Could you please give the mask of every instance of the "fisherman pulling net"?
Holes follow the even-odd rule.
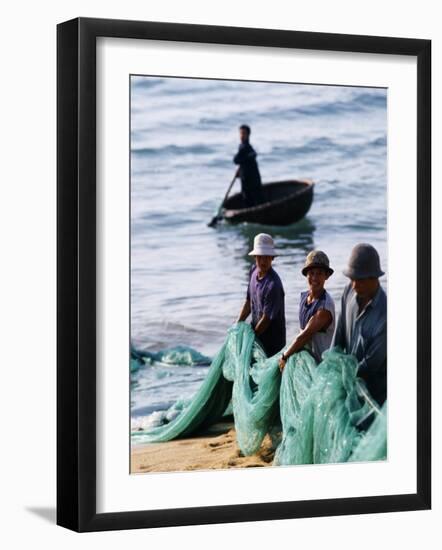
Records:
[[[251,326],[241,321],[229,329],[225,342],[214,358],[206,377],[193,399],[179,405],[179,412],[174,419],[162,426],[136,432],[137,440],[144,443],[162,442],[190,435],[220,419],[231,401],[238,446],[246,457],[258,451],[266,434],[280,430],[280,441],[272,464],[277,465],[345,462],[349,461],[384,460],[387,454],[386,415],[386,402],[381,409],[371,397],[363,381],[357,377],[357,362],[354,357],[333,349],[324,353],[322,361],[318,366],[310,353],[302,351],[291,356],[281,374],[278,362],[279,355],[268,358],[256,339]],[[138,354],[137,361],[146,360]]]

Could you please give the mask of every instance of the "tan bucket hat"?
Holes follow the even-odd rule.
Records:
[[[333,274],[334,270],[330,268],[328,256],[322,251],[316,250],[310,252],[307,256],[302,272],[305,277],[310,268],[321,268],[326,270],[329,276]]]

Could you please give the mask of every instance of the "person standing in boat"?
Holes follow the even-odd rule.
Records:
[[[285,346],[286,340],[285,306],[284,301],[285,295],[281,279],[273,268],[272,263],[276,255],[273,238],[269,235],[262,233],[255,236],[253,250],[248,254],[255,257],[255,264],[250,270],[246,299],[236,322],[245,321],[251,313],[252,317],[251,325],[268,357],[275,355]]]
[[[282,372],[289,357],[303,349],[307,349],[313,356],[318,364],[321,360],[322,353],[330,347],[335,329],[335,307],[333,299],[324,287],[326,280],[335,272],[330,268],[328,256],[322,251],[316,250],[308,253],[302,273],[307,279],[309,290],[301,292],[299,315],[300,331],[289,347],[281,356],[279,360],[279,367]]]
[[[379,255],[376,249],[370,244],[363,243],[355,246],[352,251],[347,268],[342,273],[351,280],[343,292],[341,303],[341,311],[333,339],[332,346],[338,346],[347,353],[355,356],[358,362],[358,368],[357,375],[365,381],[368,391],[380,406],[385,402],[387,395],[387,299],[385,291],[380,284],[379,279],[385,273],[381,270]]]
[[[261,178],[256,158],[257,154],[249,142],[251,131],[249,125],[241,125],[239,129],[240,144],[237,154],[233,157],[233,162],[239,166],[235,176],[240,177],[241,181],[242,194],[246,207],[256,206],[264,201]]]

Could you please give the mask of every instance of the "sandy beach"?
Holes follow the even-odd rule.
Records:
[[[233,422],[222,422],[214,425],[201,434],[193,437],[175,440],[168,442],[133,446],[131,454],[131,473],[162,472],[200,470],[258,467],[272,466],[274,451],[270,437],[266,436],[259,451],[254,456],[244,457],[237,446]]]

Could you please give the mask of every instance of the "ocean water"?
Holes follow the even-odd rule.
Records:
[[[136,349],[154,352],[182,346],[184,350],[191,348],[208,357],[213,356],[224,340],[228,328],[236,319],[245,297],[248,271],[254,259],[248,256],[256,233],[265,232],[273,235],[279,254],[273,265],[283,281],[286,295],[287,336],[290,341],[298,331],[299,293],[307,288],[301,269],[308,252],[316,248],[326,251],[335,272],[325,286],[335,300],[338,314],[341,293],[347,281],[342,273],[353,245],[367,241],[378,249],[383,270],[387,273],[387,90],[370,88],[146,77],[138,76],[131,79],[131,341]],[[215,229],[207,227],[220,203],[236,169],[231,159],[238,149],[238,126],[242,123],[252,127],[251,142],[258,154],[258,162],[263,183],[284,179],[309,178],[316,182],[312,208],[302,221],[287,227],[274,227],[245,224],[234,226],[219,224]],[[208,366],[187,355],[165,355],[131,372],[131,414],[133,430],[165,421],[164,412],[175,402],[191,398],[203,380]],[[239,179],[231,192],[241,190]],[[386,274],[380,282],[387,288]]]

